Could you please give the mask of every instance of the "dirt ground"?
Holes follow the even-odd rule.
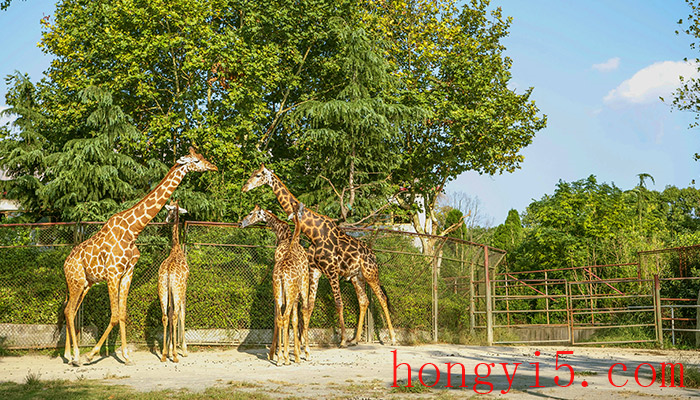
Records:
[[[128,385],[140,391],[171,389],[184,389],[200,391],[213,386],[230,386],[241,390],[262,392],[277,398],[343,398],[360,399],[422,397],[473,397],[592,399],[610,396],[617,398],[699,398],[700,390],[675,387],[660,387],[661,362],[683,363],[684,367],[700,367],[700,351],[671,351],[607,348],[553,347],[481,347],[456,345],[388,346],[367,344],[346,348],[312,348],[310,360],[288,366],[277,366],[266,359],[266,349],[195,349],[177,365],[171,362],[161,363],[158,355],[147,351],[133,351],[134,366],[124,365],[115,355],[105,356],[81,367],[71,367],[60,357],[33,355],[0,358],[0,381],[24,382],[29,374],[38,375],[40,379],[92,379],[111,384]],[[413,386],[421,387],[420,377],[427,386],[436,383],[434,388],[416,394],[392,392],[395,357],[397,364],[410,364]],[[573,383],[566,388],[555,385],[555,377],[560,376],[559,384],[568,384],[570,373],[565,365],[556,371],[556,351],[573,351],[573,354],[559,355],[559,363],[571,365],[575,373]],[[396,367],[397,379],[405,385],[408,374],[406,365]],[[651,381],[652,371],[648,364],[638,368],[639,384],[635,379],[635,370],[643,363],[650,363],[657,372],[656,382],[645,388]],[[447,362],[453,364],[449,376],[452,388],[448,388]],[[463,389],[461,367],[461,363],[465,369]],[[536,380],[538,361],[539,368],[539,389]],[[475,386],[475,380],[487,382]]]

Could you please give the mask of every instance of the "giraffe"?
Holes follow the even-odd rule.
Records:
[[[163,334],[163,347],[161,362],[165,362],[169,352],[173,362],[178,363],[177,346],[181,338],[182,341],[181,350],[184,357],[188,356],[184,329],[187,279],[189,275],[189,269],[186,256],[179,243],[179,215],[187,213],[185,209],[179,208],[177,200],[173,205],[165,205],[169,212],[165,222],[174,220],[171,251],[169,256],[164,260],[159,269],[157,286],[162,312]],[[170,324],[170,335],[168,335],[168,320]]]
[[[263,209],[256,205],[253,211],[241,221],[242,228],[264,221],[273,231],[277,238],[277,245],[275,253],[275,264],[272,275],[273,293],[275,300],[275,319],[272,342],[268,356],[269,360],[274,360],[275,350],[277,350],[277,362],[280,366],[283,356],[285,365],[289,365],[288,328],[291,315],[294,338],[294,350],[296,363],[300,362],[300,340],[298,334],[298,299],[301,295],[303,322],[301,339],[305,342],[305,358],[309,361],[309,343],[308,336],[310,313],[308,294],[309,290],[309,262],[305,251],[299,242],[300,230],[299,217],[304,213],[304,207],[302,203],[298,203],[298,210],[291,215],[295,222],[295,231],[291,234],[288,224],[278,218],[271,212]],[[284,339],[284,349],[282,352],[282,343]],[[284,313],[281,312],[284,305]]]
[[[343,277],[352,282],[356,292],[360,309],[356,333],[350,344],[357,344],[361,337],[363,322],[369,301],[363,285],[367,282],[378,299],[384,313],[389,330],[392,345],[397,344],[387,304],[387,298],[379,281],[376,257],[369,247],[359,240],[347,235],[328,217],[306,209],[300,219],[301,231],[313,242],[307,251],[310,262],[310,281],[309,302],[310,314],[313,310],[320,276],[325,275],[329,279],[338,314],[341,336],[340,347],[346,346],[345,329],[339,279]],[[247,192],[263,185],[270,185],[285,213],[292,213],[299,202],[277,175],[263,165],[253,173],[241,190]]]
[[[180,158],[156,187],[133,207],[113,215],[97,233],[74,248],[65,260],[64,269],[68,292],[64,311],[67,325],[64,357],[75,366],[82,366],[74,323],[75,313],[90,288],[96,283],[106,281],[110,300],[111,318],[108,326],[95,346],[86,357],[88,363],[99,350],[113,328],[119,324],[123,362],[128,365],[133,364],[128,354],[125,329],[126,309],[126,302],[132,278],[134,266],[141,254],[135,244],[139,234],[161,209],[187,173],[191,171],[201,172],[210,170],[217,171],[217,167],[190,148],[189,154]],[[72,358],[70,346],[71,341],[73,346]]]

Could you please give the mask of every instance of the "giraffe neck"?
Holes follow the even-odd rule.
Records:
[[[284,240],[289,239],[291,235],[290,230],[288,224],[278,218],[273,214],[265,210],[267,216],[266,221],[267,226],[271,228],[277,237],[278,243]]]
[[[291,193],[283,182],[272,172],[273,181],[271,185],[272,189],[285,213],[288,215],[293,213],[295,208],[299,202]]]
[[[179,242],[179,208],[175,208],[175,216],[173,229],[172,238],[172,247],[173,249],[179,247],[180,243]]]
[[[178,164],[171,168],[169,172],[157,186],[137,204],[124,212],[123,216],[127,218],[132,215],[135,221],[130,227],[130,231],[137,234],[144,229],[147,224],[154,218],[166,203],[174,191],[187,173],[187,166]]]
[[[337,229],[337,226],[331,220],[324,216],[316,213],[307,208],[304,212],[302,217],[298,224],[301,230],[316,246],[320,246],[328,232],[317,228],[323,226],[327,229]],[[294,210],[298,209],[299,200],[295,198],[281,180],[272,172],[272,182],[270,185],[280,204],[286,214],[297,214]]]

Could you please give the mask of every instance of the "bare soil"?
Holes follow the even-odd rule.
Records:
[[[44,355],[30,355],[0,358],[0,381],[24,382],[28,375],[33,374],[43,380],[63,379],[70,380],[86,379],[97,380],[110,384],[127,385],[141,391],[180,389],[199,391],[216,386],[230,386],[240,390],[262,392],[277,398],[327,398],[331,397],[359,399],[420,397],[431,398],[498,397],[524,399],[555,398],[559,399],[602,398],[648,399],[653,398],[700,398],[700,389],[660,386],[661,362],[683,363],[685,368],[700,366],[700,352],[603,348],[559,347],[482,347],[455,345],[387,346],[367,344],[347,348],[312,348],[311,359],[285,366],[278,366],[267,360],[267,349],[220,349],[200,348],[181,358],[178,364],[170,362],[161,363],[157,354],[147,351],[133,351],[134,366],[124,365],[114,353],[79,367],[70,366],[63,358]],[[420,377],[426,385],[435,385],[433,389],[420,390],[416,393],[398,392],[391,387],[394,381],[394,355],[398,364],[408,363],[411,369],[413,386],[421,389]],[[565,366],[556,371],[556,351],[573,351],[573,354],[559,355],[559,364],[569,364],[575,372],[573,384],[559,388],[554,379],[559,376],[558,384],[563,385],[569,382],[570,372]],[[408,377],[407,366],[401,365],[396,370],[398,383],[404,385]],[[656,381],[648,387],[652,377],[652,369],[643,363],[650,363],[656,371]],[[460,388],[463,378],[460,363],[465,367],[464,386]],[[537,366],[539,362],[539,385],[537,385]],[[476,380],[489,383],[475,386]],[[447,363],[453,365],[448,376]],[[483,378],[478,378],[475,372],[476,367]],[[641,364],[637,374],[639,383],[635,380],[635,372]],[[452,388],[448,388],[448,377]]]

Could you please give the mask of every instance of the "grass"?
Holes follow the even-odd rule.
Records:
[[[700,368],[683,363],[677,362],[673,364],[683,364],[683,386],[687,388],[700,388]],[[679,369],[676,367],[674,376],[672,376],[671,366],[667,366],[665,375],[666,379],[665,384],[667,387],[673,384],[677,387],[680,386],[680,378]],[[659,384],[661,384],[660,371],[657,374],[659,380]],[[670,380],[673,379],[673,382]]]
[[[431,387],[426,387],[419,383],[412,386],[406,386],[408,381],[404,380],[400,380],[396,382],[398,387],[391,387],[391,393],[407,393],[414,394],[427,393],[431,391]]]
[[[222,400],[226,399],[241,400],[265,400],[272,399],[268,395],[260,392],[247,392],[236,390],[238,388],[249,388],[259,386],[238,382],[225,387],[210,388],[202,392],[193,392],[182,390],[177,391],[169,390],[149,392],[139,392],[125,386],[115,385],[107,385],[94,381],[80,379],[76,381],[60,380],[42,380],[39,373],[29,372],[25,378],[25,382],[21,384],[10,382],[0,382],[0,398],[6,400],[32,400],[36,399],[49,400],[60,400],[68,398],[77,399],[96,399],[125,400],[129,399],[140,400],[152,400],[165,398],[179,400]]]

